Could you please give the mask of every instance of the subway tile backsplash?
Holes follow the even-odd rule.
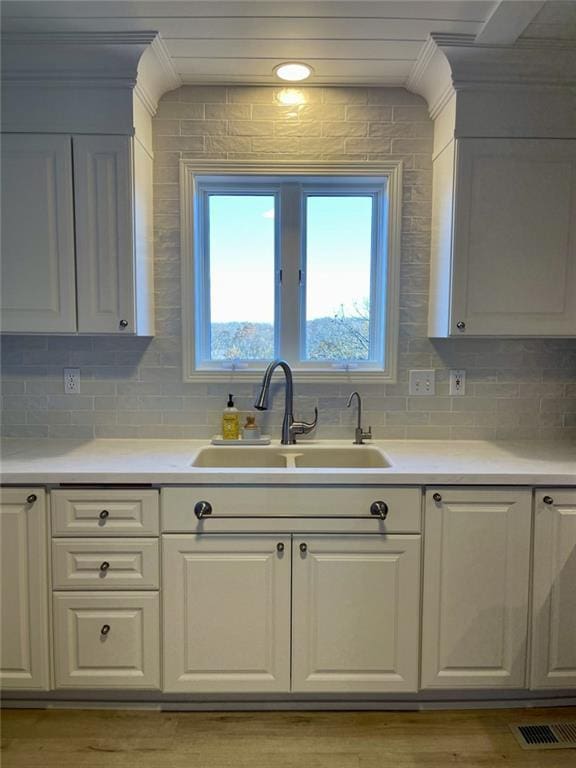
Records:
[[[182,383],[180,324],[180,256],[178,163],[180,158],[311,160],[377,160],[400,157],[405,161],[400,302],[399,379],[394,385],[296,384],[296,416],[308,417],[317,405],[321,413],[317,437],[352,439],[356,411],[345,407],[350,390],[357,387],[364,397],[365,425],[371,424],[375,438],[486,439],[576,439],[576,340],[429,340],[426,335],[431,215],[432,126],[424,100],[400,88],[306,88],[307,104],[297,110],[276,103],[278,89],[266,87],[183,87],[164,96],[154,120],[155,162],[155,250],[157,338],[2,336],[2,433],[6,436],[40,438],[208,438],[217,432],[227,391],[235,392],[240,410],[250,410],[258,386],[243,384],[186,384]],[[412,397],[408,394],[408,369],[436,368],[436,397]],[[273,388],[273,410],[258,416],[265,430],[279,435],[283,398],[280,376]],[[451,398],[448,393],[448,369],[467,369],[466,396]],[[81,394],[63,395],[63,367],[81,368]]]

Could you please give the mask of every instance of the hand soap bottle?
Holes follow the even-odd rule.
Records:
[[[229,393],[227,407],[224,409],[222,417],[222,436],[224,440],[238,440],[240,431],[240,422],[239,413],[233,402],[233,395]]]

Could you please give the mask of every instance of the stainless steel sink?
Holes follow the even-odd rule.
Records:
[[[191,465],[200,468],[241,468],[264,469],[268,468],[289,469],[339,469],[363,469],[386,468],[391,466],[384,454],[378,448],[365,446],[313,446],[298,445],[294,446],[281,446],[259,447],[246,446],[222,447],[208,447],[201,449]]]

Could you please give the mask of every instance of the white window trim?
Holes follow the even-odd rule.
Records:
[[[182,329],[183,359],[183,378],[185,382],[260,382],[266,363],[260,369],[236,367],[213,369],[195,369],[195,311],[193,298],[196,294],[194,252],[196,177],[217,176],[323,176],[378,177],[386,176],[388,180],[387,268],[382,277],[386,298],[385,332],[384,336],[387,366],[385,370],[337,369],[319,370],[295,369],[294,376],[297,382],[396,382],[399,326],[399,288],[402,187],[402,161],[393,161],[354,163],[349,162],[331,163],[234,161],[182,159],[180,165]]]

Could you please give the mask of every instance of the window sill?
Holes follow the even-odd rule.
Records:
[[[299,383],[365,383],[369,382],[396,383],[396,378],[391,371],[377,370],[320,370],[292,369],[294,382]],[[253,369],[249,370],[236,369],[210,370],[196,370],[184,375],[184,383],[207,383],[230,382],[261,383],[265,367],[260,370]]]

